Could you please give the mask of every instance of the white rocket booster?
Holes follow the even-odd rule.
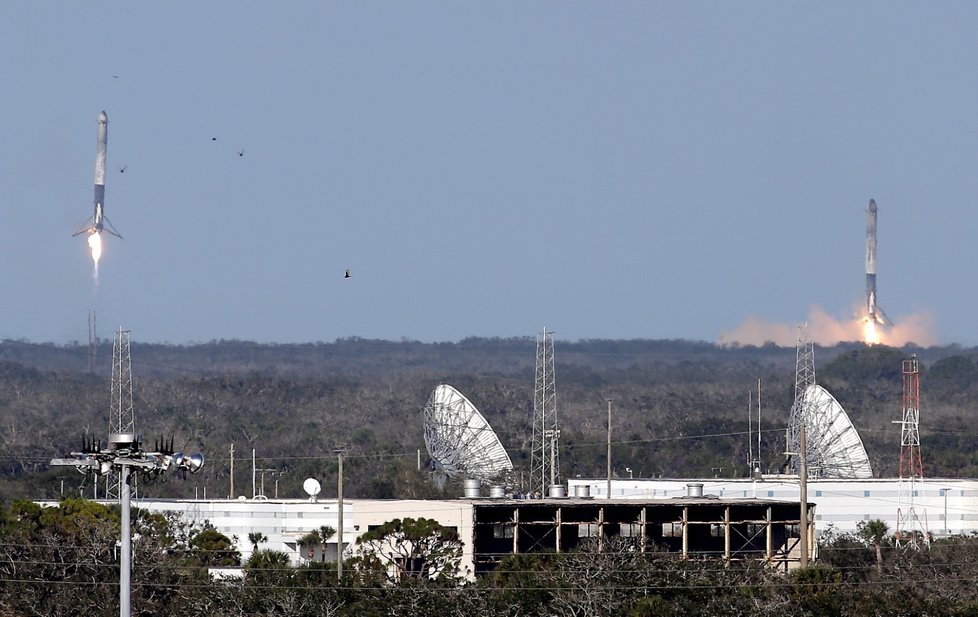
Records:
[[[98,132],[97,153],[95,171],[94,198],[94,214],[72,236],[76,236],[86,232],[90,235],[104,230],[120,238],[123,238],[115,229],[104,213],[105,183],[105,178],[107,143],[107,126],[108,122],[106,111],[101,111],[98,117]]]
[[[867,213],[866,244],[866,318],[870,321],[883,325],[887,322],[885,315],[877,303],[876,262],[877,230],[877,218],[878,208],[875,200],[871,199],[868,204]]]

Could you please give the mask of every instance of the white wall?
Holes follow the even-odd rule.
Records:
[[[246,562],[252,552],[252,546],[248,539],[249,532],[262,532],[269,540],[259,547],[283,552],[290,555],[294,564],[304,563],[306,558],[298,549],[297,540],[309,532],[325,525],[338,528],[337,500],[320,500],[316,503],[305,500],[158,500],[142,499],[133,501],[133,506],[156,512],[175,512],[181,514],[187,521],[201,524],[206,520],[220,532],[236,540],[236,547]],[[348,499],[344,502],[344,541],[347,557],[356,551],[356,539],[372,526],[377,526],[396,518],[427,518],[435,520],[444,526],[456,528],[463,543],[462,570],[471,573],[473,569],[473,519],[472,502],[463,500],[372,500]],[[338,542],[335,535],[331,543]],[[52,502],[41,505],[57,505]]]
[[[906,496],[901,497],[901,482],[897,479],[874,479],[870,480],[810,480],[808,484],[808,501],[816,504],[816,529],[823,533],[829,525],[842,532],[855,532],[858,522],[876,519],[884,520],[892,531],[896,530],[898,508],[906,515],[909,504],[909,483],[902,483]],[[612,479],[611,498],[629,498],[668,499],[685,495],[688,483],[702,483],[705,496],[711,494],[723,497],[755,497],[798,501],[801,497],[797,477],[769,476],[763,480],[710,478],[704,479]],[[926,479],[915,483],[914,510],[922,524],[937,537],[945,534],[945,526],[949,534],[978,532],[978,480],[948,479]],[[607,498],[607,479],[569,479],[570,494],[577,485],[589,485],[592,497]]]
[[[320,500],[316,502],[305,500],[227,500],[166,500],[141,499],[133,501],[133,506],[155,512],[175,512],[180,514],[189,522],[201,524],[206,520],[220,532],[236,541],[236,546],[245,562],[250,557],[253,547],[247,536],[253,532],[260,532],[269,539],[258,548],[280,551],[289,554],[295,564],[301,563],[303,559],[298,550],[297,540],[311,531],[326,525],[338,529],[338,509],[336,500]],[[355,534],[352,506],[347,500],[344,504],[344,543],[349,545]],[[335,535],[331,542],[338,541]]]

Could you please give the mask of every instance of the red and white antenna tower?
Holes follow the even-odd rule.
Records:
[[[919,417],[920,391],[919,386],[919,365],[915,355],[902,362],[903,388],[903,419],[894,423],[901,424],[901,446],[899,470],[899,501],[897,513],[896,540],[898,545],[917,547],[921,541],[929,543],[930,537],[926,525],[926,515],[923,522],[915,510],[915,499],[918,485],[922,487],[923,473],[920,446]]]

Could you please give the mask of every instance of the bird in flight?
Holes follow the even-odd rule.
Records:
[[[120,173],[124,173],[126,171],[127,167],[127,165],[124,165],[119,169]]]
[[[239,157],[243,157],[245,150],[243,149],[239,150],[237,150],[237,153]]]
[[[351,273],[349,269],[346,269],[344,278],[347,279],[351,278]]]

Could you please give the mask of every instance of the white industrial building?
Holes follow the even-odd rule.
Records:
[[[253,549],[247,536],[258,531],[269,539],[261,546],[290,554],[296,564],[307,558],[299,552],[298,539],[323,525],[338,528],[338,509],[336,500],[283,499],[279,500],[155,500],[137,499],[133,506],[151,511],[179,512],[187,521],[202,523],[206,520],[223,534],[236,539],[238,549],[246,560]],[[843,533],[854,533],[861,522],[877,519],[884,521],[892,531],[896,531],[898,510],[906,514],[910,502],[909,483],[894,479],[811,479],[808,483],[808,501],[816,505],[813,521],[817,535],[831,528]],[[762,479],[612,479],[610,497],[614,500],[640,500],[651,503],[689,496],[689,484],[701,484],[704,498],[773,500],[783,502],[800,502],[800,488],[797,476],[766,476]],[[497,500],[378,500],[346,499],[344,503],[344,544],[349,548],[363,532],[396,518],[431,518],[443,525],[457,529],[462,539],[472,537],[473,505]],[[934,478],[914,481],[913,506],[921,522],[935,536],[978,533],[978,479]],[[573,496],[587,493],[595,500],[608,499],[608,479],[577,479],[568,480],[568,493]],[[337,537],[333,536],[324,556],[327,560],[335,558]],[[469,563],[472,558],[472,547],[466,543],[464,559]]]
[[[814,523],[819,534],[831,527],[841,532],[856,532],[858,523],[876,519],[884,521],[892,531],[896,531],[898,510],[905,514],[910,504],[910,482],[895,479],[810,479],[807,485],[807,500],[817,505]],[[689,484],[702,484],[703,495],[714,495],[721,498],[750,498],[800,501],[800,486],[797,476],[763,476],[763,479],[611,479],[610,499],[659,499],[686,495]],[[970,479],[926,478],[913,482],[913,507],[919,519],[935,537],[978,532],[978,480]],[[609,496],[608,479],[578,479],[568,480],[571,495],[585,486],[593,497],[606,500]]]
[[[501,497],[436,500],[343,500],[343,544],[346,557],[354,556],[356,539],[366,532],[396,518],[429,518],[457,531],[464,548],[459,566],[468,578],[493,570],[508,554],[575,551],[582,545],[600,548],[613,538],[629,542],[642,551],[654,545],[688,557],[729,560],[760,559],[778,568],[793,568],[800,558],[798,533],[800,505],[798,501],[728,495],[723,499],[683,495],[676,498],[663,495],[652,498],[602,500],[582,496],[539,499],[517,499]],[[232,539],[245,562],[254,550],[248,534],[261,533],[266,539],[258,548],[284,552],[296,566],[314,560],[335,561],[339,538],[334,534],[323,550],[300,546],[300,538],[322,526],[338,527],[338,504],[337,500],[261,499],[175,500],[135,499],[132,504],[143,511],[177,514],[187,522],[210,526]],[[40,502],[45,506],[56,506],[57,502]]]
[[[729,495],[722,499],[682,495],[678,500],[670,497],[600,500],[574,497],[540,499],[474,498],[444,500],[343,500],[343,541],[345,557],[354,556],[356,540],[366,532],[396,518],[428,518],[457,531],[463,546],[460,568],[470,576],[492,570],[502,557],[513,553],[572,551],[588,537],[600,544],[612,537],[630,538],[641,551],[655,543],[686,556],[694,554],[728,559],[755,558],[785,566],[799,557],[796,549],[799,501]],[[338,505],[336,500],[136,500],[133,505],[146,511],[176,513],[189,522],[203,525],[205,521],[232,540],[246,562],[254,548],[247,536],[259,532],[267,538],[258,548],[284,552],[296,566],[315,558],[334,562],[339,539],[335,534],[321,551],[305,554],[298,541],[308,533],[325,525],[338,528]],[[756,538],[737,544],[742,519],[767,530],[759,546]]]
[[[338,530],[339,509],[337,500],[279,499],[255,499],[179,500],[133,499],[133,506],[152,512],[166,512],[179,514],[185,521],[201,525],[206,521],[221,533],[233,539],[245,562],[249,558],[254,548],[248,537],[250,533],[261,533],[268,539],[258,547],[287,553],[296,565],[307,562],[312,555],[302,553],[298,543],[301,537],[325,525]],[[370,529],[397,518],[431,518],[446,526],[456,528],[462,536],[471,535],[472,520],[470,504],[463,501],[373,500],[345,499],[343,505],[343,545],[348,557],[358,537]],[[334,562],[339,539],[337,534],[330,538],[324,553],[316,552],[315,558]],[[471,545],[466,545],[463,561],[472,562]]]
[[[617,534],[668,545],[669,534],[661,534],[662,521],[675,519],[675,527],[686,520],[694,525],[725,520],[715,513],[730,509],[779,507],[782,514],[756,515],[774,525],[791,524],[787,506],[801,502],[797,476],[766,476],[761,479],[611,479],[610,499],[614,509],[608,510],[608,479],[569,479],[566,498],[532,499],[488,498],[436,500],[343,500],[343,542],[346,556],[352,556],[356,540],[367,531],[396,518],[429,518],[457,530],[463,542],[462,568],[472,574],[490,569],[505,553],[524,552],[552,541],[534,537],[537,529],[556,538],[551,550],[573,550],[574,543],[589,535],[599,539]],[[334,499],[242,499],[134,500],[133,506],[147,511],[176,513],[190,523],[209,524],[232,540],[245,561],[254,550],[248,535],[257,532],[268,538],[258,547],[287,553],[296,566],[311,559],[335,561],[338,535],[313,554],[303,553],[299,539],[322,526],[338,527],[338,502]],[[879,518],[896,532],[898,511],[908,512],[910,484],[896,479],[811,479],[807,487],[814,538],[830,529],[845,533],[857,532],[859,523]],[[913,507],[923,526],[936,538],[946,535],[978,533],[978,479],[927,479],[914,482]],[[793,547],[778,540],[773,547],[741,547],[746,554],[786,563],[794,558]],[[703,514],[700,523],[675,509],[688,506]],[[723,529],[715,526],[713,537],[722,537]],[[692,545],[689,552],[700,552]]]

